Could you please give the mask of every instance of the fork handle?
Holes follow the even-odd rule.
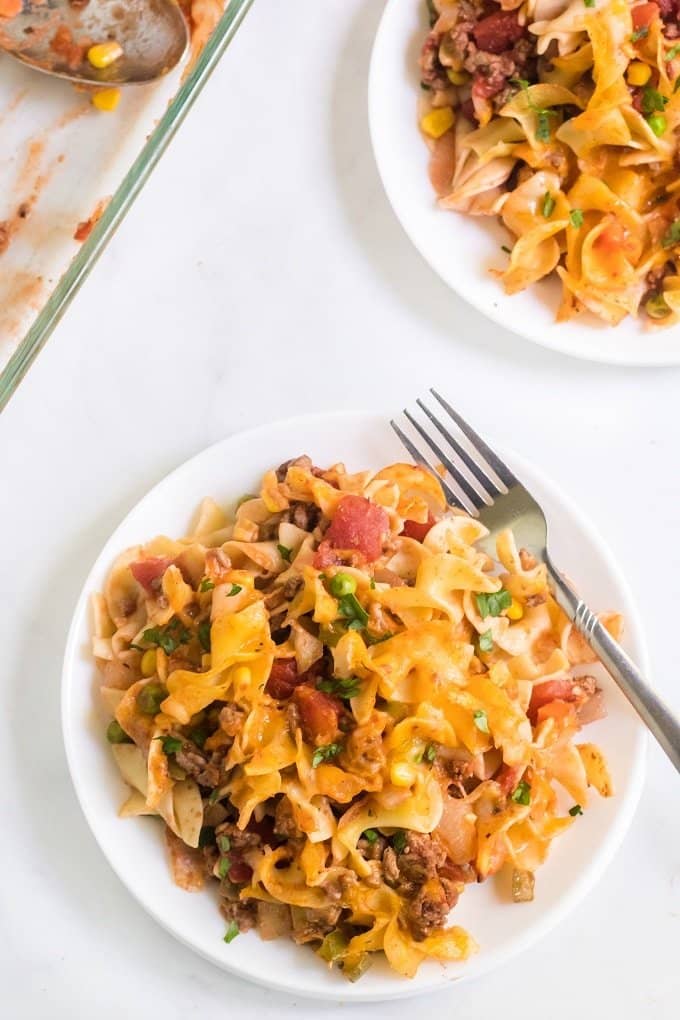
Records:
[[[651,688],[632,661],[589,608],[580,598],[546,555],[547,568],[553,583],[556,601],[585,638],[590,646],[654,736],[676,768],[680,773],[680,723],[671,710]]]

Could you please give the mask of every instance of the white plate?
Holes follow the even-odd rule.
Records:
[[[666,330],[646,331],[639,321],[629,318],[616,327],[607,327],[588,314],[558,325],[553,318],[559,303],[560,286],[556,280],[544,281],[515,296],[508,296],[488,269],[502,268],[508,261],[500,246],[508,243],[508,233],[492,218],[467,216],[438,208],[428,177],[428,150],[418,130],[416,111],[419,94],[418,55],[428,29],[424,0],[388,0],[373,46],[369,80],[369,115],[371,135],[377,164],[389,201],[409,237],[424,258],[454,291],[485,315],[509,330],[546,347],[589,360],[642,366],[680,364],[680,325]]]
[[[263,942],[252,932],[227,945],[222,940],[225,928],[212,894],[187,894],[173,885],[167,868],[160,825],[154,818],[118,819],[117,809],[125,793],[104,737],[106,720],[97,707],[95,669],[90,654],[90,594],[101,589],[114,558],[123,549],[162,533],[175,536],[185,533],[199,500],[207,494],[231,506],[241,493],[251,491],[265,470],[305,451],[323,466],[343,459],[351,471],[404,459],[401,449],[384,419],[372,415],[344,414],[309,417],[273,424],[226,439],[193,458],[155,487],[131,512],[104,547],[86,581],[75,612],[66,647],[63,677],[63,727],[69,766],[80,803],[97,841],[117,874],[143,907],[172,934],[218,966],[259,983],[300,995],[339,1000],[376,1000],[408,996],[463,978],[478,977],[533,943],[577,904],[605,869],[631,820],[643,780],[645,732],[609,678],[603,680],[610,715],[587,731],[607,752],[617,795],[606,802],[593,795],[591,806],[564,837],[556,841],[548,861],[537,875],[535,901],[519,906],[503,901],[493,881],[467,889],[455,911],[456,921],[469,929],[482,947],[480,953],[462,965],[425,964],[412,981],[396,976],[380,961],[354,986],[328,969],[310,951],[287,940]],[[514,455],[509,461],[542,502],[549,519],[553,554],[595,608],[617,607],[626,615],[628,648],[644,670],[648,667],[640,625],[625,582],[599,537],[557,490]]]

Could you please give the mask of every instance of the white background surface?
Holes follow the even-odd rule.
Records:
[[[151,484],[204,445],[247,425],[305,411],[355,407],[393,412],[435,382],[483,430],[491,431],[558,480],[606,536],[635,591],[644,618],[658,687],[680,709],[677,609],[680,589],[677,371],[616,369],[574,361],[521,342],[464,307],[419,259],[395,222],[381,190],[368,143],[365,94],[369,45],[383,5],[377,0],[257,0],[236,40],[136,206],[0,421],[1,534],[0,612],[0,763],[3,834],[0,855],[0,1013],[9,1020],[183,1018],[191,1015],[284,1018],[341,1015],[391,1019],[398,1009],[464,1017],[585,1018],[677,1018],[679,995],[680,833],[677,778],[656,747],[650,751],[648,780],[636,821],[610,871],[588,901],[538,947],[481,982],[400,1006],[325,1007],[248,987],[195,957],[157,927],[128,896],[99,853],[77,806],[68,778],[59,729],[58,686],[66,630],[81,582],[108,534]]]

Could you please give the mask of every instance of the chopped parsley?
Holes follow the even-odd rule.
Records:
[[[479,640],[479,649],[483,652],[490,652],[493,648],[493,644],[492,631],[489,629],[480,635]]]
[[[423,759],[431,764],[435,761],[437,753],[437,746],[433,743],[429,743],[426,747],[423,753]]]
[[[668,228],[663,237],[662,242],[662,246],[665,248],[669,248],[674,246],[680,242],[680,220],[675,220]]]
[[[378,837],[378,833],[373,829],[368,829],[363,832],[363,837],[369,844],[373,844],[377,842]]]
[[[367,625],[369,617],[367,613],[358,600],[355,594],[351,593],[342,597],[339,601],[338,606],[340,614],[348,621],[348,629],[362,629]]]
[[[395,635],[391,632],[383,634],[376,634],[367,630],[364,635],[364,641],[367,646],[378,644],[390,639]]]
[[[473,720],[474,724],[479,731],[488,734],[489,730],[488,719],[486,711],[480,709],[473,712]]]
[[[175,754],[181,750],[183,742],[179,739],[170,735],[155,738],[162,741],[162,747],[163,751],[166,755],[171,754]]]
[[[528,108],[536,114],[537,121],[536,130],[536,136],[539,141],[547,142],[550,138],[550,118],[556,116],[556,112],[550,109],[538,106],[531,97],[528,91],[530,84],[527,79],[519,78],[509,78],[510,84],[516,84],[526,94],[527,104]]]
[[[541,208],[542,214],[545,218],[549,218],[552,214],[555,208],[555,200],[549,192],[546,192],[543,198]]]
[[[512,249],[506,245],[502,245],[501,248],[502,251],[508,254],[511,254]]]
[[[331,760],[337,756],[341,750],[341,744],[337,743],[330,743],[332,744],[323,745],[317,748],[314,752],[311,763],[313,768],[317,768],[322,762]]]
[[[202,593],[207,592],[211,590],[216,586],[214,584],[209,578],[205,577],[201,580],[199,591]]]
[[[511,798],[514,802],[525,806],[530,804],[531,796],[531,787],[526,781],[522,780],[511,794]]]
[[[154,627],[146,629],[142,635],[142,640],[149,644],[159,646],[168,655],[172,654],[180,645],[189,642],[191,638],[191,633],[181,622],[178,618],[174,617],[170,622],[163,627]]]
[[[572,209],[569,215],[570,221],[573,227],[578,228],[582,226],[584,221],[583,213],[581,209]]]
[[[398,853],[402,853],[406,846],[406,834],[404,830],[399,830],[392,836],[392,843],[393,847]]]
[[[584,814],[582,808],[580,804],[575,804],[569,810],[569,815],[573,817]]]
[[[489,616],[494,617],[500,616],[503,610],[509,608],[512,602],[512,598],[509,592],[502,588],[498,592],[492,593],[477,593],[475,597],[480,615],[484,619]]]
[[[674,95],[680,88],[680,75],[675,81],[673,91]]]
[[[676,43],[670,49],[665,56],[665,61],[669,62],[675,58],[680,52],[680,43]]]
[[[588,8],[593,8],[595,5],[595,0],[584,0],[584,5]]]
[[[205,652],[210,652],[211,648],[211,625],[209,620],[205,620],[198,624],[198,637],[200,645]]]
[[[238,594],[243,590],[242,586],[236,584],[232,584],[230,591],[227,593],[229,598]]]
[[[537,119],[536,136],[539,141],[545,142],[549,141],[551,132],[550,125],[550,117],[555,115],[553,111],[546,109],[539,109],[537,113]]]
[[[229,852],[231,848],[231,841],[229,837],[225,835],[221,835],[217,837],[217,844],[220,852],[224,854]]]
[[[649,26],[644,26],[634,31],[630,37],[631,42],[636,42],[646,37],[649,33]]]
[[[346,700],[356,697],[359,693],[361,688],[361,678],[354,676],[347,678],[331,678],[319,680],[317,684],[317,689],[325,693],[331,694]]]
[[[657,111],[663,111],[669,100],[654,88],[645,87],[642,94],[641,104],[642,110],[645,115],[649,115]]]
[[[277,548],[281,556],[285,561],[290,562],[292,554],[292,550],[289,548],[281,544],[277,544]]]
[[[231,921],[227,927],[227,929],[223,939],[225,943],[229,944],[239,935],[240,931],[239,927],[235,921]]]

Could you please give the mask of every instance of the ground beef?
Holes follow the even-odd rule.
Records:
[[[233,738],[237,736],[241,731],[245,717],[245,712],[236,705],[232,703],[228,703],[219,711],[219,725],[221,730],[229,736]]]
[[[294,913],[292,938],[298,945],[313,941],[320,941],[331,931],[335,928],[340,917],[342,907],[333,905],[321,909],[305,908]]]
[[[315,529],[319,522],[321,517],[321,510],[314,503],[302,502],[292,502],[289,508],[281,514],[281,520],[285,522],[294,524],[297,527],[307,532],[311,532]]]
[[[460,875],[461,870],[452,865],[442,844],[430,835],[408,831],[403,851],[398,852],[390,845],[384,850],[382,861],[384,881],[396,890],[405,900],[404,917],[415,939],[422,940],[445,923],[448,913],[457,901],[464,878]]]
[[[193,779],[201,786],[212,788],[219,786],[223,776],[222,768],[224,756],[224,749],[208,755],[192,741],[186,738],[182,738],[182,748],[175,753],[176,763],[186,772],[187,776]]]
[[[385,763],[385,756],[383,748],[382,728],[377,728],[374,722],[370,721],[355,727],[346,740],[340,758],[340,763],[346,770],[355,774],[367,777],[374,777],[381,771]]]
[[[275,514],[259,525],[258,530],[258,541],[272,541],[278,538],[279,526],[282,519],[282,514]]]
[[[246,932],[256,927],[257,921],[257,901],[252,899],[230,901],[224,900],[220,906],[221,913],[228,922],[234,921],[237,925],[240,932]]]
[[[283,462],[276,470],[276,477],[279,482],[284,482],[289,468],[293,466],[299,467],[305,470],[313,471],[313,464],[310,457],[305,455]]]
[[[371,861],[378,861],[382,859],[387,847],[387,842],[385,838],[376,834],[376,838],[371,841],[363,837],[358,840],[357,848],[364,858]]]
[[[421,52],[420,60],[421,82],[430,89],[439,90],[447,88],[450,84],[446,71],[439,58],[439,48],[441,40],[441,34],[433,31],[427,38]]]
[[[276,804],[274,822],[274,834],[284,839],[298,838],[302,835],[294,819],[291,804],[287,797],[283,796]]]
[[[234,851],[239,852],[257,847],[261,845],[261,838],[259,834],[252,831],[239,829],[235,823],[230,821],[226,821],[215,827],[215,837],[226,836],[230,842],[230,849]]]

